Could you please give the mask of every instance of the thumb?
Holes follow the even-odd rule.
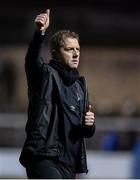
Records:
[[[89,105],[88,108],[88,112],[91,112],[91,105]]]
[[[50,12],[50,9],[46,9],[45,13],[49,16]]]

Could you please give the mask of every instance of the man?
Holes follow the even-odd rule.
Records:
[[[35,32],[34,37],[30,44],[25,60],[25,69],[27,77],[28,87],[29,106],[28,111],[28,120],[26,126],[27,137],[21,153],[20,160],[21,164],[26,167],[26,170],[28,178],[51,178],[64,179],[75,178],[76,173],[87,173],[86,151],[84,141],[84,137],[87,138],[93,136],[95,130],[94,113],[90,111],[91,107],[88,102],[87,89],[86,82],[84,77],[80,77],[77,69],[79,63],[80,51],[79,38],[77,34],[68,30],[62,30],[55,33],[52,38],[51,43],[51,49],[52,59],[48,64],[44,63],[42,58],[40,56],[41,48],[44,41],[44,37],[48,35],[46,31],[49,26],[49,17],[50,11],[48,8],[45,13],[38,15],[35,20]]]

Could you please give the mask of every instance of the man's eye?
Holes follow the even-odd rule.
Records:
[[[70,51],[74,49],[71,48],[65,48],[66,51]]]
[[[64,48],[65,51],[74,51],[74,48]],[[80,49],[78,48],[76,48],[76,51],[80,51]]]

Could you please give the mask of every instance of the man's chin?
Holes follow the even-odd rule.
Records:
[[[77,69],[78,67],[78,65],[76,64],[74,64],[70,66],[72,69]]]

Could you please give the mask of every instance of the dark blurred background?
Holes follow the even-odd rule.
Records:
[[[34,20],[36,15],[44,11],[49,7],[51,10],[51,22],[48,31],[48,38],[42,51],[42,55],[45,59],[47,63],[51,57],[49,50],[49,42],[53,33],[60,29],[69,29],[78,33],[80,37],[81,51],[81,60],[79,68],[80,73],[86,77],[88,82],[89,92],[91,104],[96,116],[96,124],[97,128],[95,136],[87,141],[87,150],[94,152],[130,152],[132,153],[140,151],[140,100],[140,11],[140,1],[136,0],[131,1],[123,0],[89,0],[77,2],[73,0],[69,1],[59,0],[26,0],[22,1],[14,0],[1,0],[0,3],[0,95],[0,144],[1,148],[21,148],[23,144],[25,137],[24,127],[27,120],[27,107],[28,103],[27,96],[27,89],[26,78],[24,70],[24,58],[30,41],[34,32]],[[138,171],[131,176],[134,178],[139,177]],[[131,177],[127,174],[129,176],[120,176],[120,178]],[[0,177],[4,176],[0,172]]]
[[[51,31],[55,31],[61,28],[70,28],[76,31],[80,34],[81,38],[81,43],[85,45],[96,45],[100,46],[104,45],[117,46],[139,46],[140,38],[139,29],[140,31],[140,1],[136,0],[131,1],[123,0],[90,0],[82,1],[78,2],[73,0],[69,1],[59,0],[61,1],[53,0],[32,0],[28,1],[8,0],[1,0],[0,5],[0,19],[1,27],[0,40],[1,38],[0,44],[27,43],[31,35],[32,25],[32,21],[36,14],[41,12],[47,8],[51,8],[51,14],[52,22]]]

